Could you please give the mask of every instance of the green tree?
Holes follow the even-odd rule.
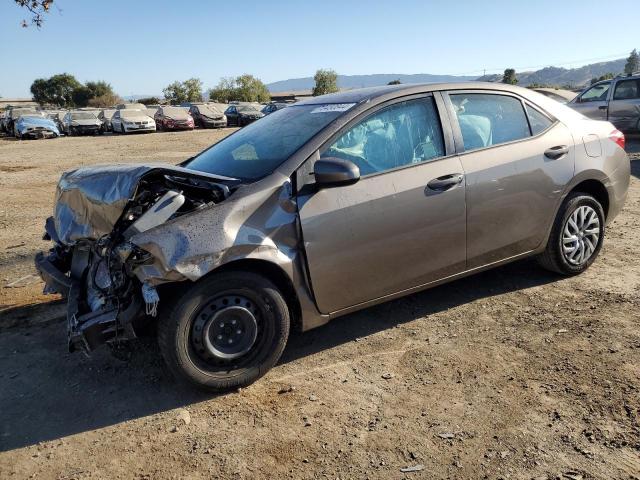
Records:
[[[29,24],[34,25],[39,28],[41,27],[44,21],[44,15],[49,13],[51,5],[53,4],[53,0],[14,0],[17,5],[27,10],[31,15],[31,19],[28,23],[26,19],[22,19],[21,26],[27,28]]]
[[[202,82],[196,78],[192,78],[182,82],[176,81],[167,86],[163,91],[164,98],[174,105],[178,105],[185,102],[195,102],[202,101]]]
[[[607,73],[599,77],[594,77],[590,80],[590,84],[592,85],[596,83],[601,81],[610,79],[614,78],[615,75],[612,73]]]
[[[92,107],[101,108],[112,107],[118,104],[124,103],[123,99],[114,93],[109,93],[102,95],[91,98],[88,103],[88,106]]]
[[[266,102],[270,100],[270,95],[266,85],[259,79],[249,74],[245,74],[234,78],[226,77],[221,79],[217,86],[208,91],[210,100],[225,103],[231,101],[258,102]]]
[[[151,97],[142,98],[138,99],[138,103],[140,103],[146,105],[156,105],[161,103],[161,100],[158,98],[153,96]]]
[[[386,85],[398,85],[402,83],[399,79],[396,79],[391,81]]]
[[[339,90],[337,83],[337,74],[334,70],[326,69],[320,69],[316,71],[314,77],[315,85],[312,92],[313,96],[317,96],[332,93],[338,92]]]
[[[72,75],[64,73],[52,76],[48,79],[36,79],[31,86],[31,92],[35,101],[41,104],[51,104],[63,107],[71,107],[75,105],[74,98],[74,92],[79,89],[84,88],[82,84]]]
[[[640,58],[638,53],[636,49],[633,49],[629,56],[625,65],[624,70],[625,74],[630,75],[640,70]]]
[[[515,69],[509,68],[505,69],[502,80],[502,83],[513,85],[517,84],[518,82]]]
[[[203,85],[201,80],[197,78],[192,78],[183,82],[183,86],[186,93],[187,99],[186,101],[191,102],[201,102],[203,98],[202,97],[202,89]]]

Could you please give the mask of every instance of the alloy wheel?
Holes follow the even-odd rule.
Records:
[[[577,266],[581,265],[590,259],[596,250],[600,237],[600,220],[596,211],[591,206],[583,205],[577,208],[569,217],[564,225],[562,237],[562,253],[567,262],[572,265]]]

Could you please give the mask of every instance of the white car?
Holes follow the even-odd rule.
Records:
[[[122,134],[134,132],[156,132],[156,124],[153,118],[149,117],[145,111],[130,109],[118,109],[114,114],[111,120],[112,131],[115,133],[122,133]]]

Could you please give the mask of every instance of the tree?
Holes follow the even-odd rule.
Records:
[[[391,81],[386,85],[398,85],[402,83],[399,79],[396,79]]]
[[[80,82],[72,75],[65,73],[52,76],[48,79],[36,79],[31,86],[31,92],[35,101],[41,104],[51,104],[59,106],[70,107],[75,105],[74,96],[74,92],[80,88],[84,88]]]
[[[53,0],[14,0],[18,6],[26,9],[31,15],[30,24],[34,25],[39,28],[41,27],[44,21],[44,15],[48,13],[53,2]],[[29,24],[26,19],[22,19],[21,26],[27,28]]]
[[[259,79],[249,74],[245,74],[235,78],[227,77],[222,78],[216,87],[213,88],[208,92],[210,100],[225,103],[231,101],[258,102],[266,102],[270,100],[270,94],[265,84]]]
[[[91,98],[88,102],[88,106],[92,107],[101,108],[112,107],[120,103],[124,103],[123,99],[114,93],[107,93],[107,94]]]
[[[640,58],[638,53],[636,49],[633,49],[629,56],[625,65],[624,70],[625,74],[631,75],[640,69]]]
[[[517,84],[518,82],[515,69],[509,68],[505,69],[502,80],[502,83],[513,85]]]
[[[164,98],[174,105],[178,105],[185,102],[197,102],[202,101],[202,82],[196,78],[192,78],[182,82],[176,81],[167,86],[163,91]]]
[[[317,96],[332,93],[338,92],[339,90],[337,83],[337,74],[334,70],[326,69],[320,69],[316,71],[314,77],[315,85],[313,89],[313,96]]]
[[[599,77],[594,77],[590,80],[590,84],[592,85],[596,83],[601,81],[610,79],[614,78],[615,75],[612,73],[607,73]]]
[[[142,98],[138,99],[138,103],[140,103],[146,105],[156,105],[161,103],[161,100],[158,98],[153,96],[151,97]]]

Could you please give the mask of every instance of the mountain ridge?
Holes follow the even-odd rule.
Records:
[[[615,60],[590,64],[574,68],[567,68],[550,66],[533,71],[516,72],[519,86],[528,86],[534,84],[578,88],[588,85],[592,78],[597,78],[608,73],[619,74],[623,72],[626,59],[622,58]],[[399,80],[403,83],[421,83],[469,81],[473,80],[499,82],[502,78],[502,74],[493,74],[481,76],[420,74],[380,74],[358,75],[338,75],[338,86],[343,89],[349,89],[383,85],[393,80]],[[293,91],[311,90],[314,85],[313,77],[302,77],[273,82],[266,85],[270,92],[275,93]]]

